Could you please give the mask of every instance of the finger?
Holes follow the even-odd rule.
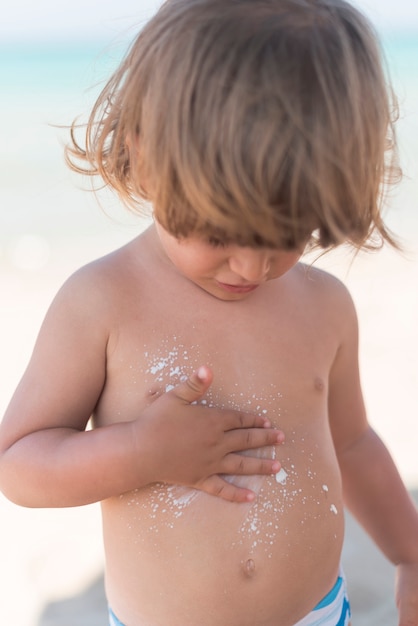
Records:
[[[242,503],[255,501],[256,495],[252,490],[238,487],[226,481],[218,475],[213,475],[206,479],[199,487],[199,489],[209,494],[230,502]]]
[[[273,475],[278,473],[281,468],[281,463],[275,459],[263,459],[231,453],[224,457],[222,473],[230,475]]]
[[[176,396],[184,402],[190,404],[197,401],[204,395],[211,385],[213,378],[212,372],[207,366],[202,366],[183,382],[172,390],[170,393]]]
[[[225,433],[225,443],[229,452],[234,452],[262,447],[272,445],[282,444],[284,440],[284,433],[280,430],[265,428],[248,428],[246,429],[237,429]]]
[[[271,428],[271,421],[265,416],[261,416],[249,413],[232,410],[222,410],[220,419],[224,420],[223,421],[224,432],[237,429],[260,428]]]

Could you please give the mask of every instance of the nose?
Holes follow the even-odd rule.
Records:
[[[269,273],[271,260],[268,251],[249,248],[239,248],[233,253],[229,259],[229,266],[232,272],[233,272],[241,278],[250,283],[259,283],[266,279]]]

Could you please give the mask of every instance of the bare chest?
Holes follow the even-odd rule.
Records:
[[[98,405],[97,418],[103,422],[135,419],[141,410],[157,395],[169,391],[202,365],[211,367],[214,374],[214,382],[202,402],[209,405],[268,414],[274,423],[281,420],[289,413],[324,412],[327,393],[328,376],[337,347],[337,338],[325,321],[320,322],[301,307],[271,307],[265,310],[257,306],[236,307],[222,303],[217,306],[205,306],[205,299],[192,303],[188,302],[142,308],[138,315],[124,315],[115,326],[114,340],[108,355],[106,385]]]

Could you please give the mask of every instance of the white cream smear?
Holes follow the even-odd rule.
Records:
[[[278,473],[276,473],[275,478],[277,482],[285,486],[288,475],[288,473],[282,467]]]
[[[310,503],[308,516],[312,517],[312,509],[318,508],[317,518],[324,514],[323,503],[328,499],[329,491],[327,484],[317,485],[313,454],[306,454],[307,462],[304,472],[312,483],[312,490],[298,488],[299,476],[293,463],[279,454],[282,467],[274,476],[227,476],[226,479],[236,485],[252,489],[258,496],[252,504],[242,504],[243,520],[237,531],[237,539],[233,545],[245,545],[250,557],[261,547],[271,559],[273,553],[272,547],[279,538],[283,539],[289,531],[281,520],[286,519],[285,512],[291,507],[298,505],[302,511],[305,504]],[[149,531],[157,533],[161,527],[172,528],[199,497],[208,495],[198,490],[181,486],[156,483],[152,486],[146,499],[139,499],[134,491],[120,497],[129,499],[128,506],[138,506],[138,516],[147,515],[150,523]],[[187,348],[179,342],[169,348],[169,339],[162,340],[159,354],[150,354],[145,346],[144,354],[148,362],[146,369],[141,372],[151,385],[159,383],[167,393],[186,379],[200,364],[195,355],[200,352],[192,346]],[[227,400],[219,398],[210,388],[203,401],[198,402],[209,407],[226,408],[255,412],[259,415],[272,415],[280,427],[280,404],[281,394],[272,388],[271,394],[264,398],[240,391],[228,393]],[[251,451],[251,456],[276,459],[276,448],[272,446]],[[254,559],[250,558],[241,564],[247,576],[253,576],[255,569]],[[287,441],[303,446],[304,438],[296,438],[296,433],[285,433]],[[337,515],[338,511],[334,504],[330,504],[327,512]],[[302,514],[300,521],[302,526],[306,520]],[[218,386],[218,393],[222,395],[223,389]]]

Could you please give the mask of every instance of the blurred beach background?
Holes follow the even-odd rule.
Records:
[[[68,135],[62,127],[88,111],[105,79],[120,60],[134,34],[160,4],[152,0],[76,0],[53,3],[48,0],[17,0],[3,9],[0,26],[0,410],[1,416],[28,360],[40,324],[50,302],[62,282],[81,265],[112,250],[135,236],[148,223],[128,213],[113,195],[103,193],[97,198],[88,190],[89,182],[75,177],[64,165],[62,146]],[[399,141],[404,180],[388,202],[387,221],[405,243],[403,255],[386,248],[375,254],[360,254],[356,259],[342,249],[316,262],[344,280],[356,301],[360,323],[360,356],[364,393],[371,422],[388,446],[411,493],[416,497],[418,486],[418,19],[418,5],[405,0],[358,0],[357,5],[369,14],[381,36],[390,71],[400,102]],[[100,626],[106,623],[99,505],[63,510],[28,510],[17,507],[0,496],[0,589],[2,622],[14,626]],[[353,626],[394,626],[396,622],[393,595],[393,570],[349,516],[344,561],[353,602]]]

